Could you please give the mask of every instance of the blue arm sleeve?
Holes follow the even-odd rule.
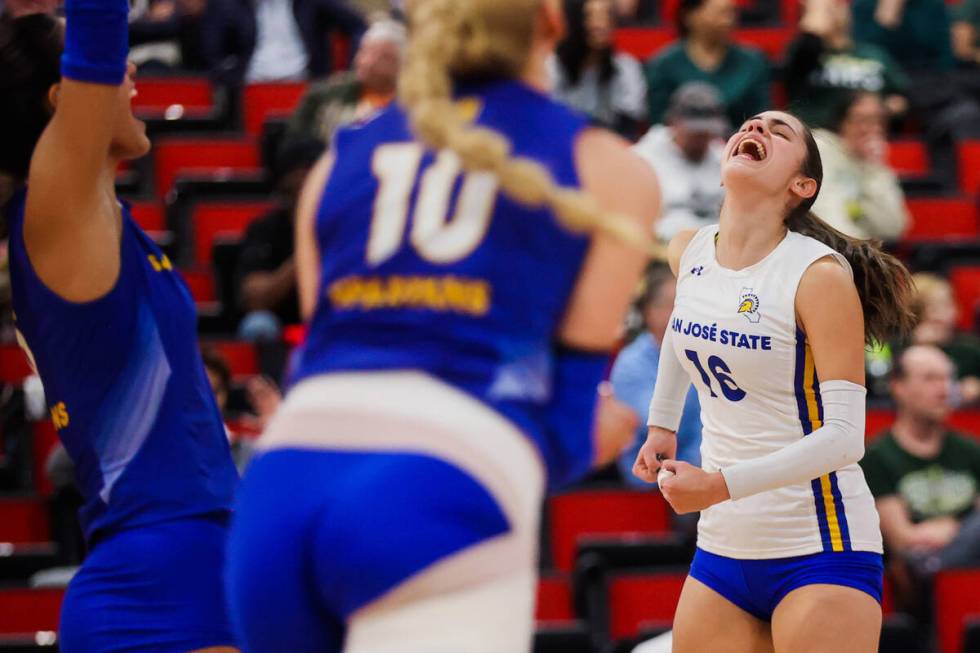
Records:
[[[598,385],[602,381],[609,362],[609,354],[583,351],[567,347],[559,347],[554,355],[553,393],[546,417],[554,462],[549,481],[549,490],[574,482],[583,476],[591,469],[595,455],[593,433]]]
[[[65,0],[66,27],[64,52],[62,56],[61,67],[63,76],[79,81],[110,85],[120,85],[126,75],[128,47],[128,14],[129,6],[127,0]]]

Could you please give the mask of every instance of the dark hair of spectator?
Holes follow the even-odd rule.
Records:
[[[823,169],[819,150],[810,127],[803,123],[806,154],[801,169],[802,174],[817,181],[817,192],[791,209],[785,219],[786,228],[822,242],[842,255],[850,264],[863,309],[866,342],[885,342],[896,336],[903,337],[909,333],[914,323],[914,317],[911,307],[913,285],[908,270],[894,257],[882,251],[880,242],[852,238],[831,227],[811,212],[823,181]]]
[[[228,363],[222,355],[213,349],[206,348],[201,351],[204,367],[217,376],[220,382],[221,389],[228,393],[231,389],[232,375]]]
[[[690,29],[687,24],[690,14],[699,9],[704,5],[706,0],[680,0],[676,12],[675,18],[677,31],[681,39],[687,38],[690,33]]]
[[[565,0],[564,5],[567,30],[565,38],[557,45],[556,56],[571,86],[575,86],[579,83],[589,58],[592,53],[588,40],[585,6],[589,0]],[[607,85],[612,79],[615,72],[612,46],[610,44],[598,53],[599,79],[601,85]]]
[[[853,106],[862,100],[869,96],[880,98],[876,92],[861,90],[852,90],[845,93],[833,107],[831,115],[830,127],[835,133],[840,133],[843,124],[846,120]]]
[[[58,20],[45,14],[33,14],[15,19],[7,17],[0,19],[0,120],[0,173],[8,175],[18,184],[26,179],[35,147],[51,117],[52,111],[48,101],[50,87],[60,81],[60,58],[63,48],[63,32]]]

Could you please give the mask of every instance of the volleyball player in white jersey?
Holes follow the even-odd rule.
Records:
[[[674,618],[674,652],[876,652],[881,622],[882,548],[877,512],[857,461],[863,456],[865,403],[863,343],[909,327],[909,275],[898,261],[880,251],[872,242],[849,239],[808,213],[822,182],[822,165],[810,130],[793,115],[769,111],[746,122],[728,143],[723,164],[726,198],[718,225],[680,234],[670,245],[670,263],[678,279],[675,307],[663,347],[676,355],[662,355],[649,420],[649,436],[635,463],[636,476],[652,482],[663,467],[662,491],[677,513],[701,511],[696,554]],[[703,422],[702,469],[675,460],[676,434],[687,387],[692,381],[700,394]]]

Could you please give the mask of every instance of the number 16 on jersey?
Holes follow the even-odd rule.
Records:
[[[746,392],[740,388],[732,377],[730,368],[719,356],[713,355],[707,359],[707,366],[727,400],[734,402],[740,401],[746,396]],[[711,397],[718,397],[707,372],[702,364],[696,351],[688,349],[684,353],[697,370]]]

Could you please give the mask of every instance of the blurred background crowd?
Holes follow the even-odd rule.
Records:
[[[980,572],[966,585],[967,605],[948,626],[938,587],[958,570],[980,567],[980,226],[980,0],[565,0],[568,33],[549,63],[554,96],[622,135],[659,174],[665,206],[655,234],[666,242],[679,231],[714,223],[724,197],[719,168],[725,139],[746,119],[770,107],[787,108],[815,128],[826,177],[813,212],[848,236],[881,240],[915,272],[917,325],[910,338],[878,343],[867,351],[869,397],[868,450],[862,465],[878,505],[889,565],[885,651],[980,651],[980,626],[970,628],[970,614],[980,615]],[[131,57],[140,68],[134,105],[156,143],[153,153],[120,171],[117,185],[136,216],[181,268],[198,303],[205,361],[240,466],[247,464],[253,438],[279,404],[283,368],[301,338],[293,264],[293,211],[304,177],[340,127],[368,119],[394,101],[406,34],[397,2],[382,0],[135,0],[130,18]],[[544,520],[539,618],[561,626],[539,635],[539,651],[627,650],[658,631],[656,615],[617,613],[617,600],[642,601],[672,609],[673,589],[617,596],[614,575],[625,570],[673,569],[689,561],[696,519],[669,519],[658,495],[628,473],[646,430],[641,427],[619,462],[549,503]],[[0,276],[0,492],[0,582],[0,603],[6,588],[58,586],[86,554],[73,513],[80,502],[69,461],[50,430],[42,387],[17,352],[9,305],[9,282]],[[664,265],[652,264],[641,287],[609,377],[616,393],[644,422],[674,296],[674,279]],[[692,389],[679,433],[681,460],[699,463],[699,405]],[[58,13],[58,0],[0,0],[0,21],[34,12]],[[0,651],[11,618],[0,608]]]

